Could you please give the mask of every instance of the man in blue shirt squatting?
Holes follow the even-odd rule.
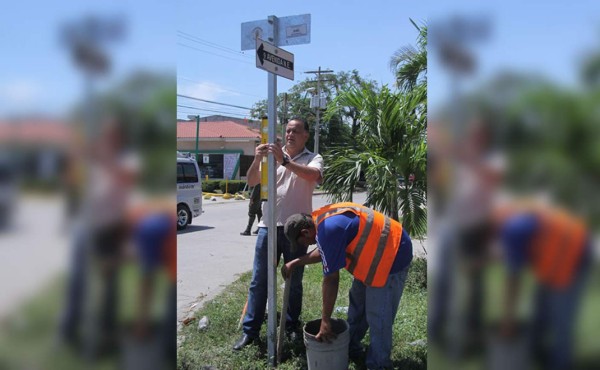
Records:
[[[592,258],[592,242],[587,226],[578,216],[559,208],[532,203],[510,205],[496,214],[497,230],[507,269],[507,276],[505,284],[504,311],[501,323],[501,334],[509,340],[517,336],[517,306],[523,271],[527,267],[531,268],[536,286],[533,296],[532,315],[526,331],[527,343],[534,360],[544,369],[569,369],[573,367],[573,349],[575,324],[586,281],[588,280]]]
[[[316,243],[318,248],[285,264],[280,271],[286,279],[296,267],[301,267],[322,261],[324,277],[322,287],[323,304],[320,330],[316,337],[316,340],[329,342],[336,337],[331,326],[331,317],[339,289],[339,270],[345,267],[354,277],[349,296],[348,322],[350,339],[349,352],[351,358],[359,358],[364,351],[361,342],[369,328],[370,342],[366,356],[366,364],[369,369],[391,368],[392,328],[402,294],[409,267],[413,257],[411,239],[400,223],[376,211],[358,204],[347,202],[327,205],[309,214],[294,214],[287,219],[284,229],[285,234],[294,249],[303,249]]]

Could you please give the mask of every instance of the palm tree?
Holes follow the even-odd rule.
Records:
[[[392,92],[386,85],[380,89],[375,86],[363,84],[339,93],[328,107],[324,120],[339,113],[341,109],[350,109],[356,112],[358,132],[353,142],[346,146],[332,149],[325,157],[325,170],[323,187],[332,201],[351,201],[353,192],[363,176],[368,193],[366,204],[397,220],[402,214],[402,224],[413,237],[425,236],[427,227],[426,194],[427,185],[426,169],[427,145],[426,141],[427,111],[427,54],[426,50],[427,38],[427,25],[419,26],[411,20],[418,32],[417,47],[407,46],[399,49],[391,59],[390,64],[397,77],[398,92]],[[416,181],[401,181],[409,179],[412,173]]]
[[[410,20],[418,32],[416,47],[412,45],[407,45],[402,47],[396,51],[390,60],[390,67],[396,76],[396,86],[405,92],[412,91],[418,84],[427,84],[427,25],[418,26],[411,18]]]
[[[423,85],[408,93],[394,93],[386,85],[379,90],[363,85],[341,93],[333,101],[326,113],[326,117],[337,114],[339,107],[353,107],[358,112],[360,124],[355,143],[351,146],[333,149],[325,157],[326,164],[323,187],[333,201],[351,201],[353,193],[363,174],[368,192],[366,204],[397,220],[401,212],[403,225],[412,236],[421,236],[425,234],[427,215],[425,206],[426,198],[426,145],[425,141],[426,119],[424,99],[427,91]],[[401,179],[409,179],[410,174],[414,174],[418,181],[401,183]]]

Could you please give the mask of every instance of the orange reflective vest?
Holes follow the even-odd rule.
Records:
[[[541,282],[556,288],[565,288],[572,282],[580,262],[585,246],[587,233],[584,223],[571,215],[561,211],[544,209],[536,212],[540,220],[540,227],[532,242],[531,254],[535,275]]]
[[[359,228],[356,236],[346,248],[346,269],[356,278],[368,286],[381,287],[385,285],[399,247],[402,234],[402,224],[376,211],[355,203],[346,202],[328,205],[314,211],[312,215],[316,227],[328,217],[347,212],[352,212],[359,216]]]

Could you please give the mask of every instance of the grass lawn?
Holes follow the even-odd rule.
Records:
[[[266,321],[263,326],[258,345],[251,345],[238,352],[232,351],[232,346],[242,333],[237,327],[246,298],[252,272],[247,272],[224,290],[224,292],[208,303],[194,315],[198,318],[190,325],[181,329],[179,334],[178,369],[187,370],[207,368],[213,367],[220,370],[229,369],[268,369],[266,333]],[[427,345],[410,345],[409,343],[426,339],[427,303],[427,292],[426,261],[422,259],[414,259],[393,328],[394,335],[392,357],[394,368],[411,369],[427,369]],[[307,322],[321,317],[321,292],[322,268],[320,264],[306,266],[303,282],[304,294],[301,320]],[[285,341],[283,359],[278,369],[307,369],[304,343],[290,343]],[[348,307],[348,293],[351,283],[351,275],[345,271],[340,273],[340,287],[336,307]],[[197,322],[203,315],[209,318],[209,327],[201,332],[197,329]],[[278,306],[280,310],[283,291],[281,288],[278,292]],[[350,369],[363,369],[360,365],[350,362]],[[334,313],[334,317],[346,319],[346,313]],[[369,343],[367,334],[364,343]],[[283,282],[279,276],[278,282]]]
[[[100,370],[117,368],[120,358],[115,354],[98,359],[92,363],[84,361],[79,353],[59,342],[57,332],[59,319],[64,306],[66,277],[62,275],[50,280],[40,293],[14,313],[0,322],[0,369],[49,369],[64,370],[93,369]],[[134,264],[127,264],[122,269],[119,281],[120,300],[119,311],[119,321],[122,326],[122,333],[126,333],[126,324],[132,322],[134,317],[137,303],[137,291],[139,279],[139,271]],[[157,287],[156,298],[152,305],[153,317],[160,316],[164,302],[160,299],[166,295],[167,280],[165,276],[159,275],[157,281]]]
[[[600,275],[600,269],[597,262],[590,274],[581,300],[575,327],[574,360],[574,369],[598,369],[600,365],[600,342],[597,338],[600,327]],[[503,284],[505,275],[502,264],[496,263],[488,268],[485,275],[485,295],[484,320],[488,325],[499,320],[503,306]],[[429,368],[434,369],[447,369],[451,363],[453,368],[471,370],[484,368],[486,364],[486,354],[482,351],[470,355],[466,358],[453,362],[441,348],[431,346],[429,350]],[[535,287],[532,272],[526,272],[523,277],[523,285],[517,311],[520,318],[525,322],[530,316],[532,297]]]

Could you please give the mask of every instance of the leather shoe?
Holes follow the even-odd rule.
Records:
[[[252,235],[249,233],[251,232],[247,230],[245,231],[240,233],[240,235],[247,236]]]
[[[248,345],[254,342],[255,338],[251,337],[246,334],[243,334],[241,338],[237,341],[233,347],[233,350],[239,351]]]

